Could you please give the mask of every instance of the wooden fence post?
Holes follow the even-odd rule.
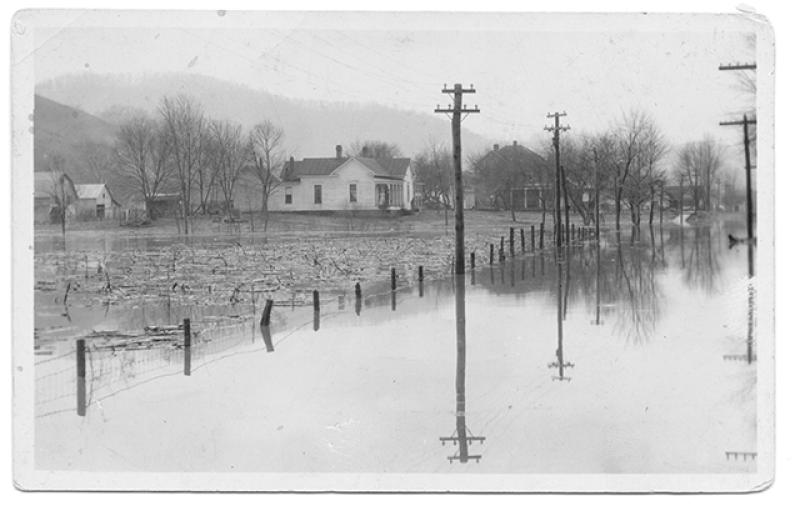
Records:
[[[86,412],[86,366],[85,343],[85,339],[78,339],[77,342],[76,354],[77,372],[77,414],[80,416],[85,416]]]
[[[184,376],[191,376],[191,337],[190,318],[184,318],[183,321],[184,345]]]
[[[530,228],[530,238],[531,252],[535,252],[536,241],[535,230],[535,226],[532,224]]]
[[[270,325],[271,316],[271,312],[273,305],[273,299],[267,299],[266,305],[265,305],[260,322],[260,326],[266,326]]]
[[[424,271],[423,266],[420,265],[418,268],[418,281],[420,281],[420,282],[424,280]]]
[[[505,241],[504,237],[501,236],[499,252],[499,261],[502,262],[505,260],[505,256],[504,251]]]
[[[520,237],[520,247],[521,253],[525,254],[525,235],[524,228],[520,227],[519,231]]]
[[[315,312],[319,312],[320,308],[320,303],[319,294],[318,290],[313,290],[313,308]]]
[[[391,270],[391,289],[392,291],[396,290],[396,271],[394,267],[392,267]]]
[[[544,228],[544,223],[540,223],[539,240],[539,248],[542,249],[543,247],[545,229]]]
[[[470,253],[470,268],[473,269],[475,268],[475,253],[474,251]]]
[[[494,261],[494,244],[490,244],[489,261],[490,266],[493,265]]]
[[[514,228],[510,226],[509,231],[509,253],[511,257],[513,257],[515,253],[515,241]]]

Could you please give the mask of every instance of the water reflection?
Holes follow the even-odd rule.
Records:
[[[466,424],[466,391],[465,387],[466,367],[466,330],[465,297],[465,275],[454,275],[455,292],[456,328],[456,350],[457,354],[456,375],[456,430],[450,437],[439,437],[443,446],[449,442],[458,446],[457,453],[447,457],[450,463],[457,460],[461,463],[467,463],[471,460],[480,461],[483,455],[469,454],[469,447],[476,440],[482,445],[486,437],[472,435]]]
[[[260,328],[261,335],[266,347],[266,351],[269,353],[274,352],[275,350],[272,340],[271,329],[269,325],[261,325]]]
[[[563,325],[566,315],[566,309],[564,265],[561,257],[557,257],[556,266],[558,275],[557,278],[557,292],[558,296],[557,303],[557,337],[556,362],[552,362],[548,364],[548,368],[558,368],[558,375],[552,377],[553,380],[564,381],[571,381],[571,377],[565,376],[565,368],[575,367],[573,363],[564,361],[564,334]],[[567,248],[567,261],[569,261],[569,251]]]

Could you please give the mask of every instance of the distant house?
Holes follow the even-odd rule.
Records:
[[[78,198],[76,205],[76,213],[79,218],[86,219],[96,219],[117,218],[121,212],[121,205],[115,200],[107,186],[102,184],[81,184],[75,185]]]
[[[553,199],[553,189],[545,159],[532,150],[514,141],[511,145],[501,146],[497,144],[486,154],[475,162],[475,183],[478,190],[477,201],[479,206],[510,209],[511,205],[517,210],[541,210],[543,203],[550,203]],[[504,182],[511,179],[515,183],[509,188]]]
[[[281,185],[269,196],[269,209],[275,211],[356,211],[379,210],[411,210],[414,193],[414,179],[410,158],[397,158],[377,159],[364,156],[343,156],[341,146],[336,146],[336,157],[320,158],[306,158],[296,162],[293,157],[281,168]]]
[[[71,178],[65,173],[49,171],[34,172],[34,222],[38,224],[57,223],[61,221],[62,209],[66,218],[74,217],[76,213],[76,203],[78,199],[76,188]]]

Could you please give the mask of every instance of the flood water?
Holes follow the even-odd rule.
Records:
[[[37,402],[50,404],[36,418],[36,461],[38,469],[285,472],[699,473],[752,472],[757,468],[754,320],[753,246],[728,246],[727,235],[744,231],[739,225],[717,224],[707,227],[642,229],[638,234],[606,234],[600,243],[576,244],[559,254],[537,250],[448,279],[421,283],[357,299],[350,294],[324,306],[319,317],[309,308],[275,307],[283,322],[263,331],[254,320],[207,340],[192,358],[191,376],[184,376],[184,352],[170,348],[147,352],[141,363],[120,351],[90,356],[90,401],[84,418],[74,413],[74,358],[56,355],[37,369]],[[63,378],[51,393],[38,385],[38,377]],[[170,323],[177,323],[182,313],[170,314]]]

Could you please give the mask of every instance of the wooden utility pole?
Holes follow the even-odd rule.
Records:
[[[753,241],[753,216],[751,186],[750,142],[748,124],[756,124],[756,118],[749,119],[746,113],[741,121],[725,121],[720,123],[721,126],[741,125],[743,127],[745,156],[746,178],[746,199],[747,229],[748,239]],[[719,71],[733,71],[750,70],[755,71],[757,67],[756,63],[737,63],[733,64],[723,64],[719,66]]]
[[[438,104],[434,113],[451,113],[453,149],[453,157],[455,188],[454,204],[455,208],[455,251],[455,275],[465,275],[464,237],[463,196],[463,183],[461,161],[461,126],[462,114],[479,113],[478,107],[468,108],[462,104],[462,94],[467,93],[476,93],[471,84],[469,88],[464,88],[458,83],[450,90],[445,83],[442,93],[453,94],[453,105],[446,108],[440,108]]]
[[[555,187],[556,193],[555,211],[556,219],[554,227],[557,247],[560,248],[562,243],[561,238],[561,179],[560,150],[560,132],[569,130],[569,126],[560,126],[560,117],[567,116],[566,112],[547,113],[547,119],[553,118],[555,123],[553,126],[545,126],[545,131],[553,131],[553,143],[555,151]]]
[[[726,121],[720,122],[720,126],[742,126],[743,130],[743,138],[745,158],[746,182],[746,203],[747,225],[747,233],[749,241],[754,239],[753,230],[753,214],[751,168],[750,149],[749,124],[756,124],[756,118],[749,118],[745,113],[742,120],[734,121]]]
[[[597,152],[595,148],[593,148],[593,169],[595,193],[595,238],[599,243],[600,235],[599,218],[600,220],[599,182],[599,178],[597,168]]]

